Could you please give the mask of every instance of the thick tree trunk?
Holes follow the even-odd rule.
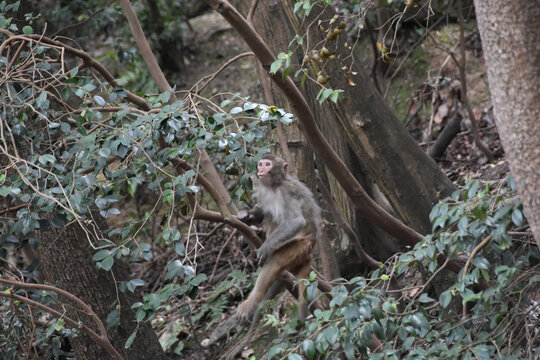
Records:
[[[360,160],[383,193],[399,215],[406,223],[421,233],[427,233],[432,229],[428,217],[434,203],[440,198],[452,192],[456,188],[441,171],[437,165],[418,145],[396,118],[363,71],[355,66],[356,75],[350,74],[352,81],[358,85],[349,84],[341,67],[347,64],[329,60],[324,66],[324,71],[330,78],[327,87],[345,90],[345,99],[337,105],[327,101],[322,110],[315,99],[320,87],[312,84],[306,84],[305,95],[317,116],[324,121],[319,122],[322,128],[326,122],[330,124],[324,131],[329,140],[337,134],[337,149],[344,144],[346,139],[355,156]],[[268,13],[269,20],[261,33],[271,46],[281,36],[286,33],[282,30],[293,25],[296,33],[305,33],[307,25],[314,24],[310,21],[303,21],[301,25],[299,20],[292,12],[292,5],[278,0],[266,0],[259,2],[257,13]],[[326,47],[338,57],[339,53],[344,56],[351,55],[351,61],[360,63],[355,54],[343,53],[345,38],[343,33],[335,40],[326,42]],[[333,18],[334,12],[329,8],[314,7],[311,16],[324,21]],[[325,40],[326,33],[320,31],[316,25],[309,29],[309,44],[318,44]],[[287,52],[287,46],[273,50]],[[287,44],[293,39],[289,38],[281,42]],[[255,26],[259,26],[257,17],[255,17]],[[275,14],[286,14],[287,18]],[[327,132],[329,127],[333,132]],[[303,53],[298,56],[303,57]]]
[[[502,1],[475,0],[476,13],[487,70],[489,86],[495,115],[496,122],[509,165],[516,181],[525,212],[538,245],[540,247],[540,80],[540,6],[538,2],[526,0]]]
[[[60,229],[53,227],[40,233],[41,242],[38,249],[41,261],[40,269],[50,283],[77,296],[92,308],[106,326],[107,314],[113,311],[120,300],[120,322],[119,326],[109,329],[109,337],[113,345],[122,355],[127,360],[136,359],[167,359],[152,328],[150,323],[141,323],[137,336],[130,349],[126,350],[124,346],[128,338],[136,328],[135,314],[131,307],[134,302],[138,301],[133,294],[119,292],[115,285],[115,281],[124,281],[128,279],[127,265],[117,259],[113,267],[114,279],[112,273],[96,269],[86,235],[78,225],[69,225]],[[72,340],[72,345],[79,360],[100,360],[110,359],[109,355],[98,345],[87,337],[82,334]],[[82,319],[85,324],[94,329],[93,322],[79,313],[72,314],[75,319]]]

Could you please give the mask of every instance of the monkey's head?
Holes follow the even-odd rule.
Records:
[[[262,184],[268,187],[276,187],[280,185],[285,178],[287,165],[282,159],[272,154],[265,154],[262,158],[258,163],[258,170],[257,174]]]

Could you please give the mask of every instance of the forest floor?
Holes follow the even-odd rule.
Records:
[[[459,77],[458,70],[442,47],[456,37],[456,25],[439,28],[429,39],[419,43],[418,48],[411,53],[418,60],[392,63],[385,74],[389,74],[401,67],[391,81],[383,76],[379,80],[387,90],[387,99],[398,115],[406,124],[410,132],[425,150],[434,141],[456,110],[462,114],[461,128],[437,163],[453,182],[462,183],[466,177],[487,180],[500,180],[508,174],[502,148],[493,119],[481,56],[481,50],[475,29],[470,30],[467,50],[469,90],[470,98],[482,141],[498,159],[495,163],[488,162],[486,156],[474,145],[470,120],[467,116],[455,82]],[[237,303],[248,294],[244,290],[251,279],[245,275],[257,270],[247,244],[234,230],[219,225],[212,229],[206,229],[204,248],[197,258],[197,272],[208,274],[209,280],[203,284],[197,297],[187,302],[189,309],[187,317],[179,315],[186,302],[171,304],[158,315],[154,323],[162,344],[172,355],[176,353],[179,359],[195,360],[217,358],[228,346],[226,341],[209,346],[211,332],[222,321],[230,317]],[[248,50],[233,30],[219,15],[210,13],[190,21],[193,31],[185,39],[191,51],[185,60],[188,71],[172,78],[179,88],[189,88],[203,77],[213,74],[226,61],[233,56]],[[253,57],[246,57],[229,65],[205,90],[203,95],[221,100],[224,93],[237,92],[258,102],[262,98]],[[174,250],[163,248],[161,253],[155,253],[154,261],[143,268],[135,267],[136,277],[141,278],[151,285],[146,291],[158,289],[166,266],[175,256]],[[374,55],[368,43],[364,40],[359,42],[366,65],[366,71],[370,72]],[[281,298],[275,308],[275,313],[287,308],[287,298]],[[417,38],[408,38],[404,34],[401,42],[416,43]],[[247,359],[254,351],[248,347],[242,356]]]

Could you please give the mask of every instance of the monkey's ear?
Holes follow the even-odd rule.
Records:
[[[287,172],[288,163],[284,163],[283,168],[284,172]]]

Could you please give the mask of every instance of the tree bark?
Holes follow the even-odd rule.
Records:
[[[60,229],[52,227],[40,233],[41,242],[38,250],[41,260],[40,269],[50,283],[78,297],[91,307],[105,325],[108,314],[115,309],[115,305],[120,305],[120,321],[119,326],[109,329],[109,337],[113,345],[125,359],[164,359],[168,359],[162,349],[156,335],[149,322],[141,323],[137,333],[137,337],[128,350],[124,348],[126,341],[136,328],[135,313],[131,308],[132,304],[139,300],[130,292],[124,293],[117,291],[115,281],[123,281],[128,280],[128,269],[125,263],[116,260],[111,273],[96,269],[95,263],[92,259],[93,254],[86,239],[86,235],[78,225],[69,225]],[[111,359],[105,350],[83,334],[71,339],[72,345],[79,360],[90,360]],[[80,319],[89,327],[95,328],[93,321],[89,318],[79,313],[72,313],[73,318]],[[96,218],[101,217],[96,214]]]
[[[501,1],[475,0],[476,14],[487,71],[489,87],[493,105],[496,123],[509,166],[514,176],[523,205],[524,210],[529,222],[537,244],[540,248],[540,128],[539,124],[540,110],[540,9],[538,2],[525,0]]]

